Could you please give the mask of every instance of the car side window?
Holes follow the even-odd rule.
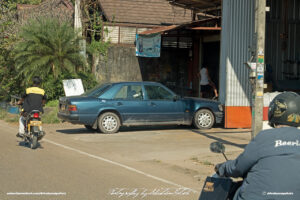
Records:
[[[114,99],[131,100],[142,100],[143,98],[142,87],[139,85],[125,85],[118,91],[114,98]]]
[[[147,93],[148,97],[148,99],[153,100],[172,100],[173,98],[173,94],[169,92],[169,91],[164,88],[160,86],[145,85],[145,89]]]

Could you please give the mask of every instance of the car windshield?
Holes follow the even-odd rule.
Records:
[[[84,96],[94,97],[98,97],[102,94],[108,89],[111,87],[111,84],[106,83],[106,84],[99,85],[87,91],[83,94],[81,95]]]

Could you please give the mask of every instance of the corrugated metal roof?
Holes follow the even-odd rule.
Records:
[[[172,26],[167,26],[156,28],[149,30],[139,33],[141,35],[148,35],[157,33],[161,33],[167,31],[173,30],[177,28],[179,25],[170,25]]]
[[[199,10],[211,8],[216,8],[221,6],[221,0],[166,0],[169,1],[171,4],[195,10]]]
[[[192,21],[192,11],[188,9],[180,8],[182,7],[173,6],[165,0],[98,0],[106,18],[111,22],[122,23],[148,24],[157,25],[164,25],[179,24]]]
[[[179,25],[175,25],[160,27],[149,30],[139,33],[141,35],[148,35],[158,33],[162,33],[171,31],[177,29],[181,29],[183,28],[191,30],[221,30],[221,27],[203,26],[203,24],[207,23],[216,22],[217,22],[221,19],[217,17],[216,18],[212,18],[208,19],[193,21],[194,22],[184,23]]]

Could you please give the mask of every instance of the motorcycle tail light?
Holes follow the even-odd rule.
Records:
[[[69,105],[68,108],[69,111],[77,111],[77,109],[76,105]]]
[[[33,116],[33,118],[39,118],[39,113],[34,113]]]

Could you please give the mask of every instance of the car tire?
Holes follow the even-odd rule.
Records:
[[[194,126],[199,129],[211,129],[215,122],[215,118],[213,113],[210,110],[206,109],[201,109],[196,112],[194,116],[193,123]]]
[[[95,131],[98,130],[94,128],[90,125],[84,125],[87,130]]]
[[[106,134],[110,134],[118,132],[118,131],[120,127],[120,120],[117,114],[116,114],[112,112],[106,112],[102,114],[101,114],[98,119],[98,127],[101,132]]]

